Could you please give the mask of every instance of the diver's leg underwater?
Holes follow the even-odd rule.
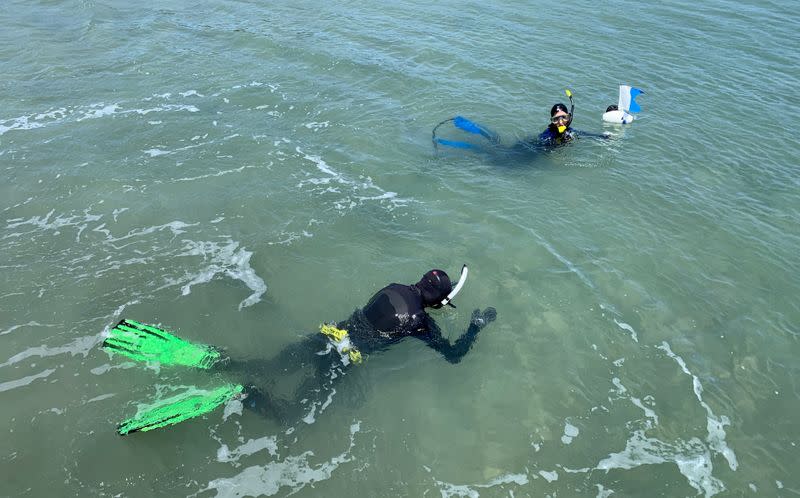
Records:
[[[110,332],[103,345],[106,350],[138,361],[158,363],[163,366],[187,366],[231,375],[237,378],[262,381],[279,378],[303,369],[311,369],[310,375],[306,375],[294,393],[294,401],[279,399],[251,381],[243,384],[226,382],[214,389],[205,390],[192,387],[184,393],[157,402],[139,409],[136,415],[122,422],[116,429],[121,436],[134,432],[144,432],[178,423],[210,412],[234,398],[244,396],[244,406],[283,425],[298,419],[303,412],[313,408],[330,390],[335,380],[342,377],[344,364],[336,349],[323,334],[313,334],[299,342],[289,345],[273,358],[266,360],[235,360],[224,356],[214,347],[187,341],[165,330],[131,320],[121,320]]]

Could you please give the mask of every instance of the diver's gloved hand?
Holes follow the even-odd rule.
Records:
[[[497,313],[495,308],[491,307],[487,307],[482,313],[478,308],[474,310],[471,317],[470,323],[476,325],[482,329],[487,325],[496,319]]]

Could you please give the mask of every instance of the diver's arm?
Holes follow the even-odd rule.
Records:
[[[453,364],[459,363],[464,356],[471,348],[480,330],[496,318],[496,310],[490,307],[482,312],[477,309],[473,311],[472,317],[468,328],[452,345],[449,340],[443,337],[439,328],[433,320],[429,320],[428,333],[414,336],[424,340],[427,345],[442,354],[447,361]]]

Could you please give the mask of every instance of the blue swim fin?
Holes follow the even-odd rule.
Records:
[[[457,116],[453,118],[454,126],[470,133],[481,135],[495,143],[499,142],[499,137],[496,133],[481,125],[461,116]]]

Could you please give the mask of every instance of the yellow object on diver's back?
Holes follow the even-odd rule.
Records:
[[[325,335],[329,337],[334,341],[337,342],[341,341],[348,336],[348,331],[343,329],[339,329],[332,325],[328,324],[322,324],[320,327],[320,332]]]
[[[347,353],[349,360],[355,364],[359,364],[362,362],[363,358],[359,350],[351,344],[348,331],[343,329],[339,329],[332,325],[328,324],[322,324],[320,327],[320,332],[329,338],[340,354]]]

